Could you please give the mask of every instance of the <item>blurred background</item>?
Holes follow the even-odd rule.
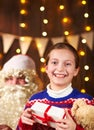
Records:
[[[94,96],[94,0],[0,0],[0,69],[2,69],[4,63],[12,57],[13,55],[18,54],[24,54],[28,55],[33,58],[36,64],[37,70],[37,72],[44,84],[44,89],[49,81],[46,75],[44,66],[45,58],[47,51],[51,46],[57,42],[61,42],[65,41],[68,42],[76,48],[78,52],[80,59],[80,67],[81,67],[79,75],[73,80],[73,85],[77,88],[84,93],[86,92]]]

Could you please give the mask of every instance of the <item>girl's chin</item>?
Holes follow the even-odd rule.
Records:
[[[54,84],[56,84],[58,86],[63,86],[65,84],[61,82],[56,82],[55,80]]]

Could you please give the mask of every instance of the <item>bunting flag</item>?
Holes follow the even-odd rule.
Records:
[[[90,31],[92,32],[84,33],[83,32],[80,36],[78,35],[71,35],[64,37],[47,38],[48,37],[44,38],[45,37],[37,38],[37,37],[34,39],[31,37],[26,36],[24,40],[21,40],[20,37],[14,35],[6,34],[1,34],[0,47],[0,53],[3,53],[3,59],[1,62],[0,60],[0,65],[3,66],[3,64],[13,56],[13,55],[21,53],[29,56],[35,61],[36,65],[36,69],[39,76],[42,80],[44,84],[45,87],[49,81],[49,80],[45,72],[42,72],[41,70],[43,67],[44,63],[43,63],[39,60],[43,57],[45,58],[47,54],[47,52],[52,45],[57,43],[58,42],[62,42],[66,41],[72,45],[76,50],[77,48],[79,55],[82,50],[85,55],[81,56],[80,54],[80,71],[78,75],[73,81],[73,85],[75,88],[75,86],[80,90],[85,89],[85,91],[92,95],[94,95],[94,86],[93,88],[94,82],[93,78],[94,76],[94,39],[94,32]],[[84,66],[86,66],[90,69],[89,70],[85,70]],[[19,53],[17,51],[18,48],[19,52]],[[81,42],[84,41],[86,42]],[[3,60],[3,63],[1,63],[2,62]]]
[[[20,47],[19,43],[19,39],[14,39],[13,43],[12,44],[7,53],[6,52],[4,56],[3,63],[5,63],[7,61],[13,56],[19,53],[16,52],[18,48],[20,50],[21,50]],[[18,52],[20,53],[22,52]]]
[[[79,36],[78,35],[74,35],[72,36],[68,36],[67,39],[70,44],[76,49],[77,49],[78,45]]]
[[[13,43],[14,40],[16,36],[15,35],[7,34],[3,33],[5,34],[2,34],[3,42],[4,49],[4,53],[7,53]]]
[[[26,54],[27,50],[28,50],[31,43],[32,38],[30,37],[22,37],[22,40],[20,37],[20,42],[19,42],[22,54]]]
[[[54,37],[56,38],[51,38],[51,39],[53,43],[54,44],[59,42],[63,42],[64,41],[64,37]]]
[[[48,41],[48,38],[35,38],[38,49],[40,57],[43,57],[44,52]]]
[[[87,44],[92,51],[93,43],[93,32],[89,32],[87,33],[82,33],[81,35],[85,40],[86,38]]]

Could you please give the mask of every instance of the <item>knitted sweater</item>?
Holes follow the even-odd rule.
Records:
[[[48,95],[50,94],[47,93],[47,89],[45,89],[45,90],[36,94],[31,97],[27,103],[25,108],[30,107],[32,106],[34,102],[38,101],[44,103],[55,106],[62,108],[66,108],[71,109],[74,101],[79,98],[83,98],[88,104],[94,105],[94,98],[91,96],[90,95],[79,92],[77,89],[73,89],[71,93],[68,95],[64,97],[56,98],[54,98]],[[55,130],[55,129],[48,126],[43,125],[38,123],[34,123],[34,125],[32,126],[27,125],[22,123],[22,122],[20,118],[17,128],[17,130]],[[77,125],[76,130],[84,130],[81,126]]]

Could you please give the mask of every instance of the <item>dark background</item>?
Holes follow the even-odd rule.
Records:
[[[44,29],[48,32],[48,37],[55,37],[62,36],[65,29],[69,30],[71,34],[77,34],[81,33],[85,31],[84,29],[85,25],[90,25],[92,28],[93,31],[94,27],[94,0],[86,0],[87,2],[87,4],[86,5],[82,5],[81,2],[83,0],[27,0],[27,3],[22,5],[20,2],[20,0],[0,0],[0,32],[11,33],[11,34],[22,35],[26,35],[36,37],[41,37],[41,34]],[[71,20],[71,22],[69,24],[65,25],[63,25],[61,21],[65,16],[69,17]],[[29,26],[25,29],[21,29],[19,26],[20,21],[21,22],[26,22],[28,25]],[[22,8],[26,9],[28,12],[28,14],[23,16],[19,13]],[[58,8],[61,3],[65,5],[65,9],[61,11]],[[49,22],[48,23],[47,25],[43,25],[43,21],[42,23],[43,18],[47,18]],[[90,13],[89,14],[89,18],[87,19],[84,18],[83,15],[86,12]],[[45,6],[45,10],[44,12],[40,12],[40,6],[43,6],[41,5]]]
[[[83,57],[80,56],[80,62],[81,70],[77,78],[74,79],[73,83],[74,87],[76,87],[80,90],[85,88],[86,92],[94,96],[94,42],[92,43],[93,47],[91,51],[88,46],[86,44],[82,44],[81,41],[82,37],[81,36],[82,33],[86,32],[85,30],[85,26],[87,25],[91,26],[91,31],[94,32],[94,0],[88,0],[86,5],[84,7],[81,3],[81,0],[27,0],[26,4],[21,5],[20,0],[0,0],[0,33],[7,33],[19,36],[29,36],[33,37],[32,43],[28,49],[26,54],[33,58],[36,64],[37,70],[38,73],[44,84],[44,88],[45,88],[48,81],[46,74],[41,72],[40,69],[43,65],[44,64],[40,63],[40,58],[38,50],[36,46],[36,41],[33,39],[37,37],[42,38],[42,31],[47,31],[48,35],[45,37],[49,39],[43,56],[45,57],[46,53],[48,49],[53,43],[51,39],[52,38],[64,37],[64,31],[67,30],[70,32],[70,35],[79,35],[79,38],[77,50],[79,52],[82,48],[86,53],[87,54]],[[19,42],[19,38],[14,40],[12,45],[6,54],[4,53],[3,48],[3,44],[2,35],[0,38],[0,64],[2,69],[3,64],[14,55],[16,54],[16,53],[15,49],[20,48]],[[66,24],[62,23],[62,19],[65,17],[69,17],[70,18],[70,22]],[[26,28],[21,28],[18,24],[22,22],[28,23]],[[24,9],[23,8],[27,10],[27,15],[21,15],[20,13],[20,9]],[[61,11],[60,12],[59,7],[60,3],[65,5],[65,9]],[[87,72],[83,69],[85,64],[88,64],[90,68]],[[89,14],[89,18],[87,19],[84,18],[83,15],[86,12],[90,13]],[[48,24],[46,25],[43,24],[43,19],[45,18],[49,20]],[[45,8],[45,12],[40,12],[40,6],[42,6],[42,4]],[[85,82],[84,79],[85,76],[87,76],[91,79],[87,82]],[[65,36],[65,40],[66,42],[66,38]]]

